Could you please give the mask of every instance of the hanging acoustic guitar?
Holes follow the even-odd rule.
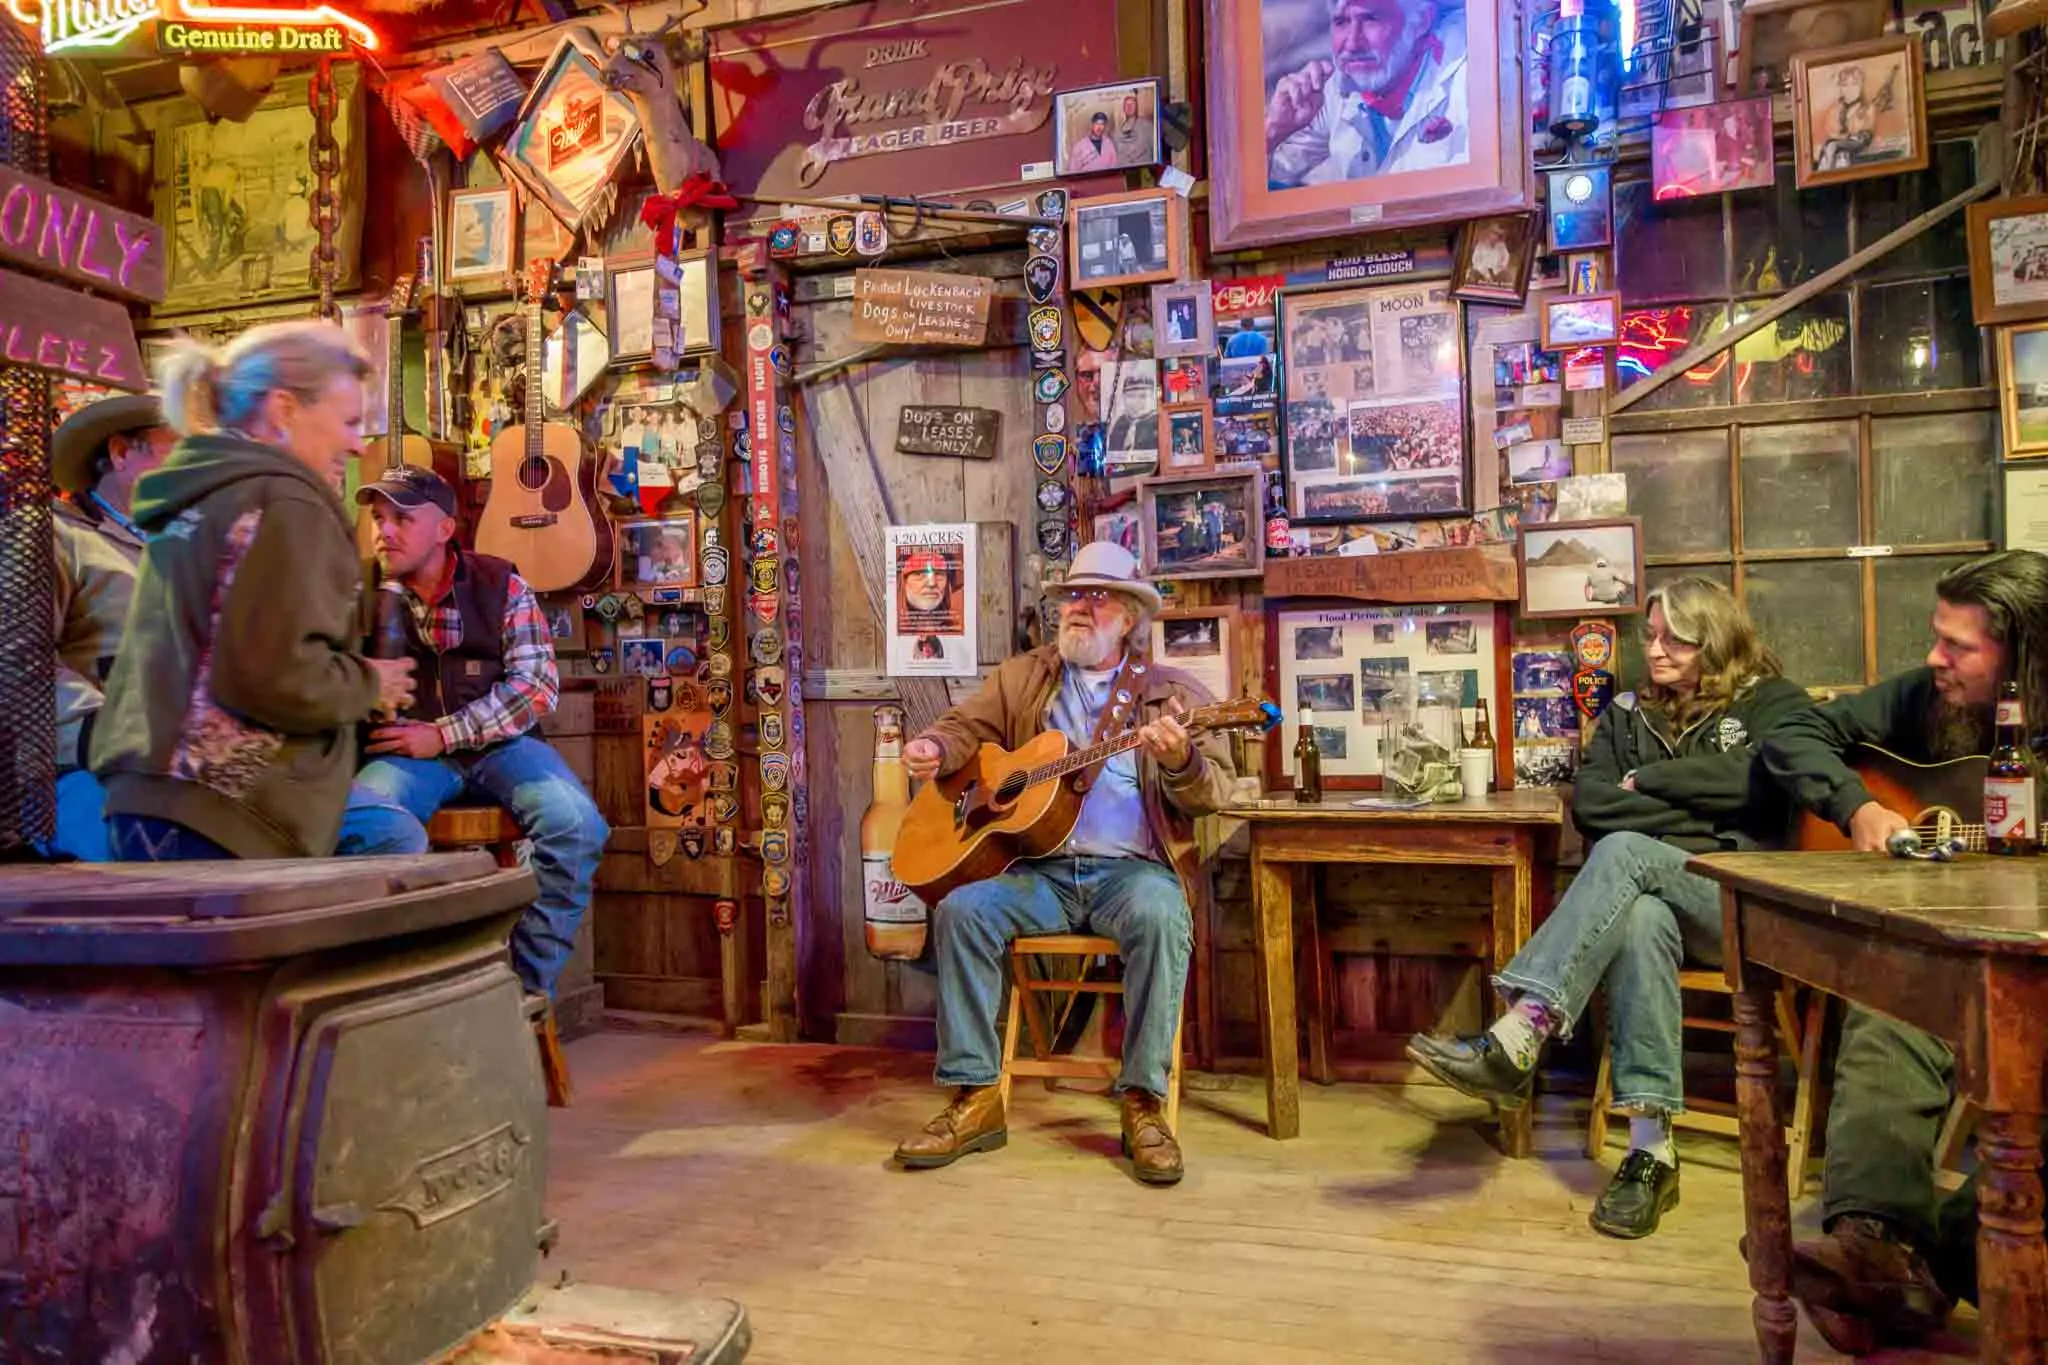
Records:
[[[510,560],[534,593],[547,593],[586,586],[612,571],[612,535],[610,523],[597,501],[597,464],[575,426],[543,420],[543,306],[554,285],[556,261],[544,258],[529,266],[526,284],[526,369],[524,422],[497,433],[490,448],[491,482],[488,499],[478,521],[476,551]]]
[[[1013,752],[989,743],[956,772],[926,784],[913,798],[898,831],[892,862],[893,877],[930,906],[958,887],[998,875],[1017,860],[1051,854],[1067,841],[1077,823],[1084,797],[1066,779],[1141,744],[1136,729],[1076,752],[1062,730],[1041,733]],[[1275,703],[1251,696],[1198,708],[1178,718],[1190,735],[1227,730],[1268,730],[1282,718]]]

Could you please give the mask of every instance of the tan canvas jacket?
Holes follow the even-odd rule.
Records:
[[[964,765],[984,743],[1014,750],[1051,727],[1049,716],[1064,666],[1055,644],[1048,644],[1003,662],[973,695],[948,712],[919,737],[935,740],[944,751],[940,772],[947,775]],[[1138,753],[1139,778],[1151,832],[1179,878],[1190,905],[1195,903],[1195,888],[1201,871],[1193,833],[1194,818],[1219,810],[1227,803],[1234,774],[1226,736],[1214,732],[1194,737],[1196,757],[1182,773],[1166,773],[1140,749]],[[1146,720],[1155,718],[1171,697],[1189,711],[1215,701],[1199,683],[1178,670],[1148,662],[1141,697]]]

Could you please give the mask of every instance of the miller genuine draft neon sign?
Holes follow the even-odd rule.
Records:
[[[80,52],[121,47],[146,24],[155,24],[158,47],[167,53],[340,53],[352,46],[375,50],[379,45],[376,33],[364,22],[328,3],[312,7],[276,7],[207,3],[203,0],[4,0],[7,9],[22,23],[38,31],[45,53]]]

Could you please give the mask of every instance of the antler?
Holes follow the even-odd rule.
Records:
[[[680,24],[685,16],[679,6],[656,30],[644,33],[636,32],[632,24],[631,6],[614,3],[610,0],[600,0],[602,7],[618,15],[624,25],[624,37],[640,38],[646,41],[659,40]]]

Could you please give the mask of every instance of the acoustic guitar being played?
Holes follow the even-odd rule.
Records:
[[[524,423],[500,431],[492,440],[490,452],[491,481],[488,499],[478,521],[475,550],[511,561],[534,592],[542,594],[587,586],[611,571],[613,532],[597,501],[598,466],[578,429],[568,423],[543,421],[543,307],[554,286],[556,261],[544,258],[530,266],[526,283],[526,371]]]
[[[1989,761],[1984,755],[1967,756],[1933,764],[1916,763],[1874,746],[1860,746],[1847,761],[1877,802],[1906,818],[1921,848],[1959,847],[1959,851],[1984,852],[1985,828],[1982,818],[1984,782]],[[1809,851],[1836,851],[1854,848],[1853,841],[1824,817],[1802,811],[1795,833],[1794,847]]]
[[[915,795],[899,826],[892,861],[893,877],[930,906],[960,886],[998,875],[1017,860],[1051,854],[1067,841],[1076,825],[1084,798],[1067,779],[1141,744],[1136,729],[1076,752],[1066,734],[1053,728],[1012,752],[988,743],[957,771],[928,783]],[[1282,718],[1276,704],[1253,696],[1198,708],[1177,718],[1190,735],[1233,730],[1268,730]]]

